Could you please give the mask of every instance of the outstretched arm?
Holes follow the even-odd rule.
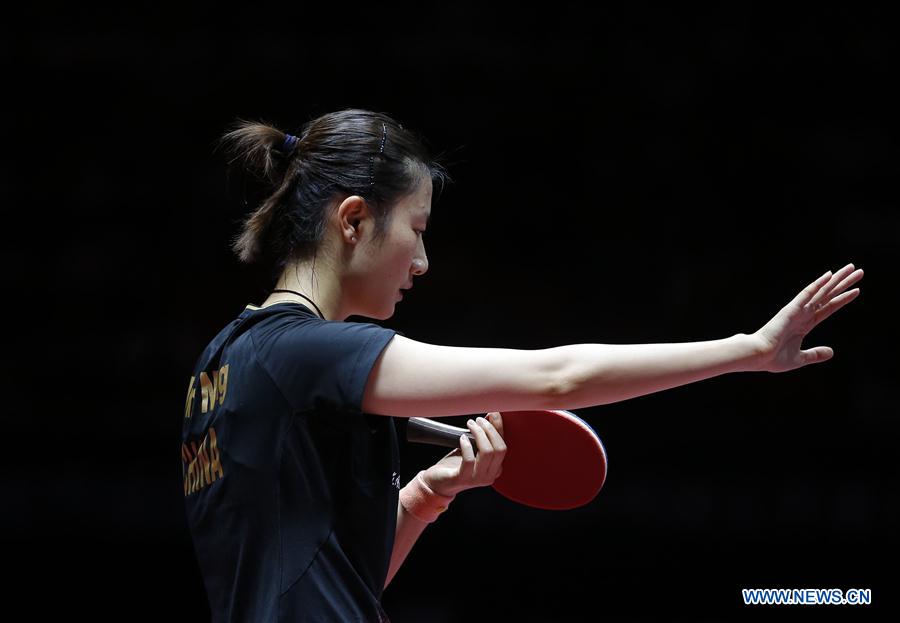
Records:
[[[754,370],[759,356],[756,342],[747,334],[737,334],[723,339],[695,342],[636,344],[578,344],[556,347],[564,369],[562,376],[565,383],[557,398],[558,404],[549,408],[564,409],[576,409],[620,401],[676,387],[731,372]]]
[[[578,344],[558,347],[560,357],[565,360],[563,376],[567,383],[560,393],[557,408],[575,409],[632,398],[731,372],[765,371],[770,372],[783,372],[831,359],[835,352],[825,345],[802,350],[803,339],[816,325],[858,296],[859,289],[844,291],[863,277],[863,270],[853,271],[853,264],[849,264],[836,273],[827,272],[807,286],[758,331],[751,335],[739,333],[725,339],[671,344]]]
[[[449,347],[419,342],[395,335],[373,367],[363,398],[364,412],[399,417],[439,417],[502,410],[574,409],[606,404],[702,380],[729,372],[761,370],[781,372],[828,360],[834,353],[827,345],[801,351],[801,342],[808,332],[859,294],[859,289],[844,291],[863,276],[851,263],[833,275],[830,271],[806,287],[762,328],[751,335],[740,333],[721,340],[680,343],[624,345],[576,344],[537,350]]]
[[[679,343],[610,345],[604,344],[573,344],[550,349],[562,360],[564,384],[553,408],[574,409],[619,401],[687,384],[726,373],[744,371],[784,372],[810,364],[824,362],[833,357],[833,350],[825,345],[801,350],[802,340],[816,326],[859,294],[859,289],[844,291],[862,278],[864,272],[849,264],[834,274],[829,271],[803,289],[767,323],[753,335],[740,333],[720,340]]]

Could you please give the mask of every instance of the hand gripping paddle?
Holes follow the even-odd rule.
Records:
[[[503,435],[507,450],[501,475],[492,485],[495,490],[508,499],[530,507],[552,510],[572,509],[588,503],[597,495],[605,480],[607,468],[607,456],[601,440],[588,424],[570,412],[564,410],[502,411]],[[407,428],[407,441],[458,448],[460,435],[466,434],[477,453],[476,438],[468,429],[451,426],[429,419],[410,417]]]

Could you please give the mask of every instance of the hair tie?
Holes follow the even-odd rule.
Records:
[[[286,134],[281,150],[283,152],[286,154],[290,154],[294,150],[296,146],[299,141],[299,138],[295,136],[290,134]]]

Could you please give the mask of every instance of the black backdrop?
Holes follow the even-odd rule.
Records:
[[[530,10],[447,3],[400,8],[292,5],[230,9],[208,2],[186,8],[127,5],[101,14],[85,7],[14,14],[3,25],[2,52],[8,90],[2,192],[7,221],[2,252],[10,318],[4,375],[12,401],[4,412],[3,534],[9,604],[22,598],[37,618],[79,611],[100,619],[208,620],[208,610],[183,513],[179,437],[184,396],[192,364],[206,342],[248,303],[261,303],[269,286],[264,272],[239,266],[226,244],[252,203],[253,189],[227,174],[213,143],[235,117],[263,118],[293,131],[313,115],[353,106],[388,112],[451,156],[454,183],[435,204],[427,242],[431,270],[383,324],[433,344],[536,349],[580,342],[627,343],[697,341],[753,332],[810,281],[851,261],[866,270],[860,297],[813,332],[805,344],[833,346],[832,361],[785,374],[733,374],[611,405],[577,411],[603,438],[611,463],[605,487],[591,505],[564,513],[516,507],[487,488],[466,493],[423,535],[383,598],[396,623],[419,621],[724,620],[783,616],[854,620],[881,616],[897,607],[897,413],[887,395],[897,381],[894,277],[898,261],[896,39],[890,16],[871,9],[771,12],[747,3],[706,11],[629,6],[591,11],[564,3]],[[871,588],[874,603],[867,607],[751,607],[742,605],[740,588]],[[403,482],[441,456],[441,449],[403,448]]]

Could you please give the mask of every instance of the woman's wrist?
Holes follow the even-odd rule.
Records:
[[[447,510],[455,495],[444,495],[435,491],[424,478],[425,471],[421,470],[400,492],[400,502],[406,511],[421,521],[428,523],[434,522],[440,514]]]
[[[770,346],[762,336],[758,332],[753,334],[747,334],[741,333],[733,336],[737,341],[741,343],[746,350],[747,354],[743,361],[744,365],[742,371],[760,371],[763,369],[765,360],[771,350]]]

